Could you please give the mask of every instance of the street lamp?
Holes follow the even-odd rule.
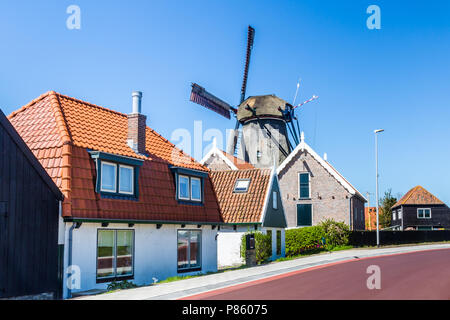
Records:
[[[384,129],[376,129],[378,130],[374,130],[375,138],[375,148],[376,168],[376,225],[377,231],[376,235],[377,241],[377,247],[381,246],[380,245],[379,238],[379,206],[378,177],[378,133],[380,133],[384,131]]]

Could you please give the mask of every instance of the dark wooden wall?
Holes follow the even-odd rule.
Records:
[[[0,298],[37,294],[47,292],[52,292],[58,296],[60,288],[58,280],[58,222],[59,206],[58,199],[38,172],[35,166],[24,153],[23,146],[17,144],[8,133],[6,128],[0,122]]]
[[[402,206],[402,216],[404,220],[403,222],[404,228],[411,226],[429,226],[442,227],[450,230],[450,209],[445,205],[409,205],[407,206]],[[431,219],[421,219],[417,218],[417,208],[431,208]],[[402,222],[400,218],[395,221],[391,221],[397,225],[401,225]],[[398,211],[398,207],[396,210]]]

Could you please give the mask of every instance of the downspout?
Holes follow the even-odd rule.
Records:
[[[352,230],[352,196],[349,200],[349,222],[350,230]]]
[[[68,267],[69,269],[72,265],[72,261],[73,243],[73,229],[76,228],[77,223],[75,222],[73,222],[71,227],[69,228],[68,243]],[[72,296],[71,290],[71,286],[67,286],[68,292],[68,298],[71,298]]]

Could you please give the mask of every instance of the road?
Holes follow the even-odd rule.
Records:
[[[394,254],[387,256],[373,257],[335,263],[292,272],[254,281],[186,297],[183,299],[218,300],[287,300],[356,299],[439,299],[450,300],[450,249],[438,249],[408,253]],[[367,280],[372,274],[367,274],[367,268],[372,265],[379,266],[381,288],[369,290],[367,286]]]

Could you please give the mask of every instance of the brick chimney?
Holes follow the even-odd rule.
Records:
[[[146,115],[141,114],[141,110],[142,92],[138,91],[132,91],[132,113],[128,115],[128,131],[127,142],[130,147],[137,153],[142,154],[146,154]]]

